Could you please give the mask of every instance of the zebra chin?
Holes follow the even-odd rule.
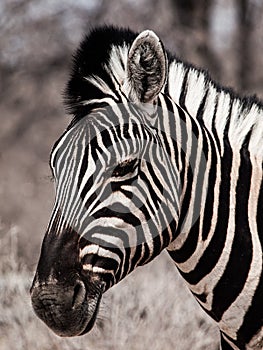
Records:
[[[62,337],[70,337],[83,335],[89,332],[93,327],[95,323],[99,307],[102,294],[104,289],[103,284],[98,282],[91,286],[86,284],[81,280],[77,280],[74,285],[67,285],[60,283],[51,282],[43,284],[36,284],[31,287],[31,299],[34,310],[36,314],[53,332]]]

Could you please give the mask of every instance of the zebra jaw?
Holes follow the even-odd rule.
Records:
[[[36,278],[31,289],[31,297],[33,308],[37,316],[51,329],[59,336],[68,337],[84,335],[92,329],[96,320],[101,298],[105,288],[105,283],[99,280],[98,276],[89,276],[89,282],[82,280],[78,277],[75,282],[70,284],[65,282],[59,283],[55,279],[52,283],[51,279],[46,283],[39,283]]]

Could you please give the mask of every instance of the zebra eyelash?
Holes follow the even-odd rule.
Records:
[[[112,176],[115,177],[122,177],[129,174],[129,173],[133,173],[138,164],[136,157],[135,159],[129,159],[122,162],[116,166],[112,173]]]

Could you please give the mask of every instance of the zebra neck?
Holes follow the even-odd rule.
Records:
[[[174,60],[170,64],[167,84],[166,89],[173,102],[178,105],[203,127],[215,137],[219,140],[218,141],[221,155],[224,149],[224,141],[227,136],[232,149],[239,149],[245,141],[249,133],[252,141],[249,146],[249,151],[263,158],[263,145],[262,141],[263,135],[263,108],[262,103],[254,97],[239,98],[232,90],[220,86],[210,79],[207,73],[187,65],[185,63]]]
[[[226,193],[225,189],[230,182],[230,178],[237,179],[241,164],[249,167],[249,161],[255,165],[255,173],[262,174],[263,146],[263,112],[262,105],[259,101],[249,98],[241,99],[230,91],[219,87],[203,72],[174,61],[170,64],[168,80],[166,90],[172,101],[174,114],[173,120],[169,119],[169,125],[173,124],[176,140],[175,144],[178,150],[179,160],[181,178],[180,214],[176,237],[168,249],[172,251],[179,251],[187,240],[190,231],[198,242],[209,241],[213,235],[217,221],[217,210],[224,212],[228,210],[227,202],[229,195],[219,202],[219,195]],[[196,256],[205,247],[201,244],[196,247]],[[177,262],[181,257],[175,254],[174,258]],[[177,135],[178,125],[180,129]],[[235,193],[234,189],[229,193]],[[225,190],[220,192],[221,187]]]

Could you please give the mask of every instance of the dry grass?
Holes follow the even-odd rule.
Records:
[[[104,296],[96,325],[90,334],[77,338],[60,338],[53,334],[34,314],[31,307],[29,291],[32,275],[26,268],[18,264],[15,256],[16,228],[12,228],[5,235],[1,234],[0,249],[7,254],[1,254],[0,267],[0,350],[29,350],[33,349],[44,350],[53,350],[60,349],[71,350],[110,349],[119,350],[123,349],[134,350],[146,349],[157,350],[161,349],[192,350],[218,350],[218,329],[200,308],[187,289],[167,255],[163,254],[149,265],[139,269],[110,290]]]

